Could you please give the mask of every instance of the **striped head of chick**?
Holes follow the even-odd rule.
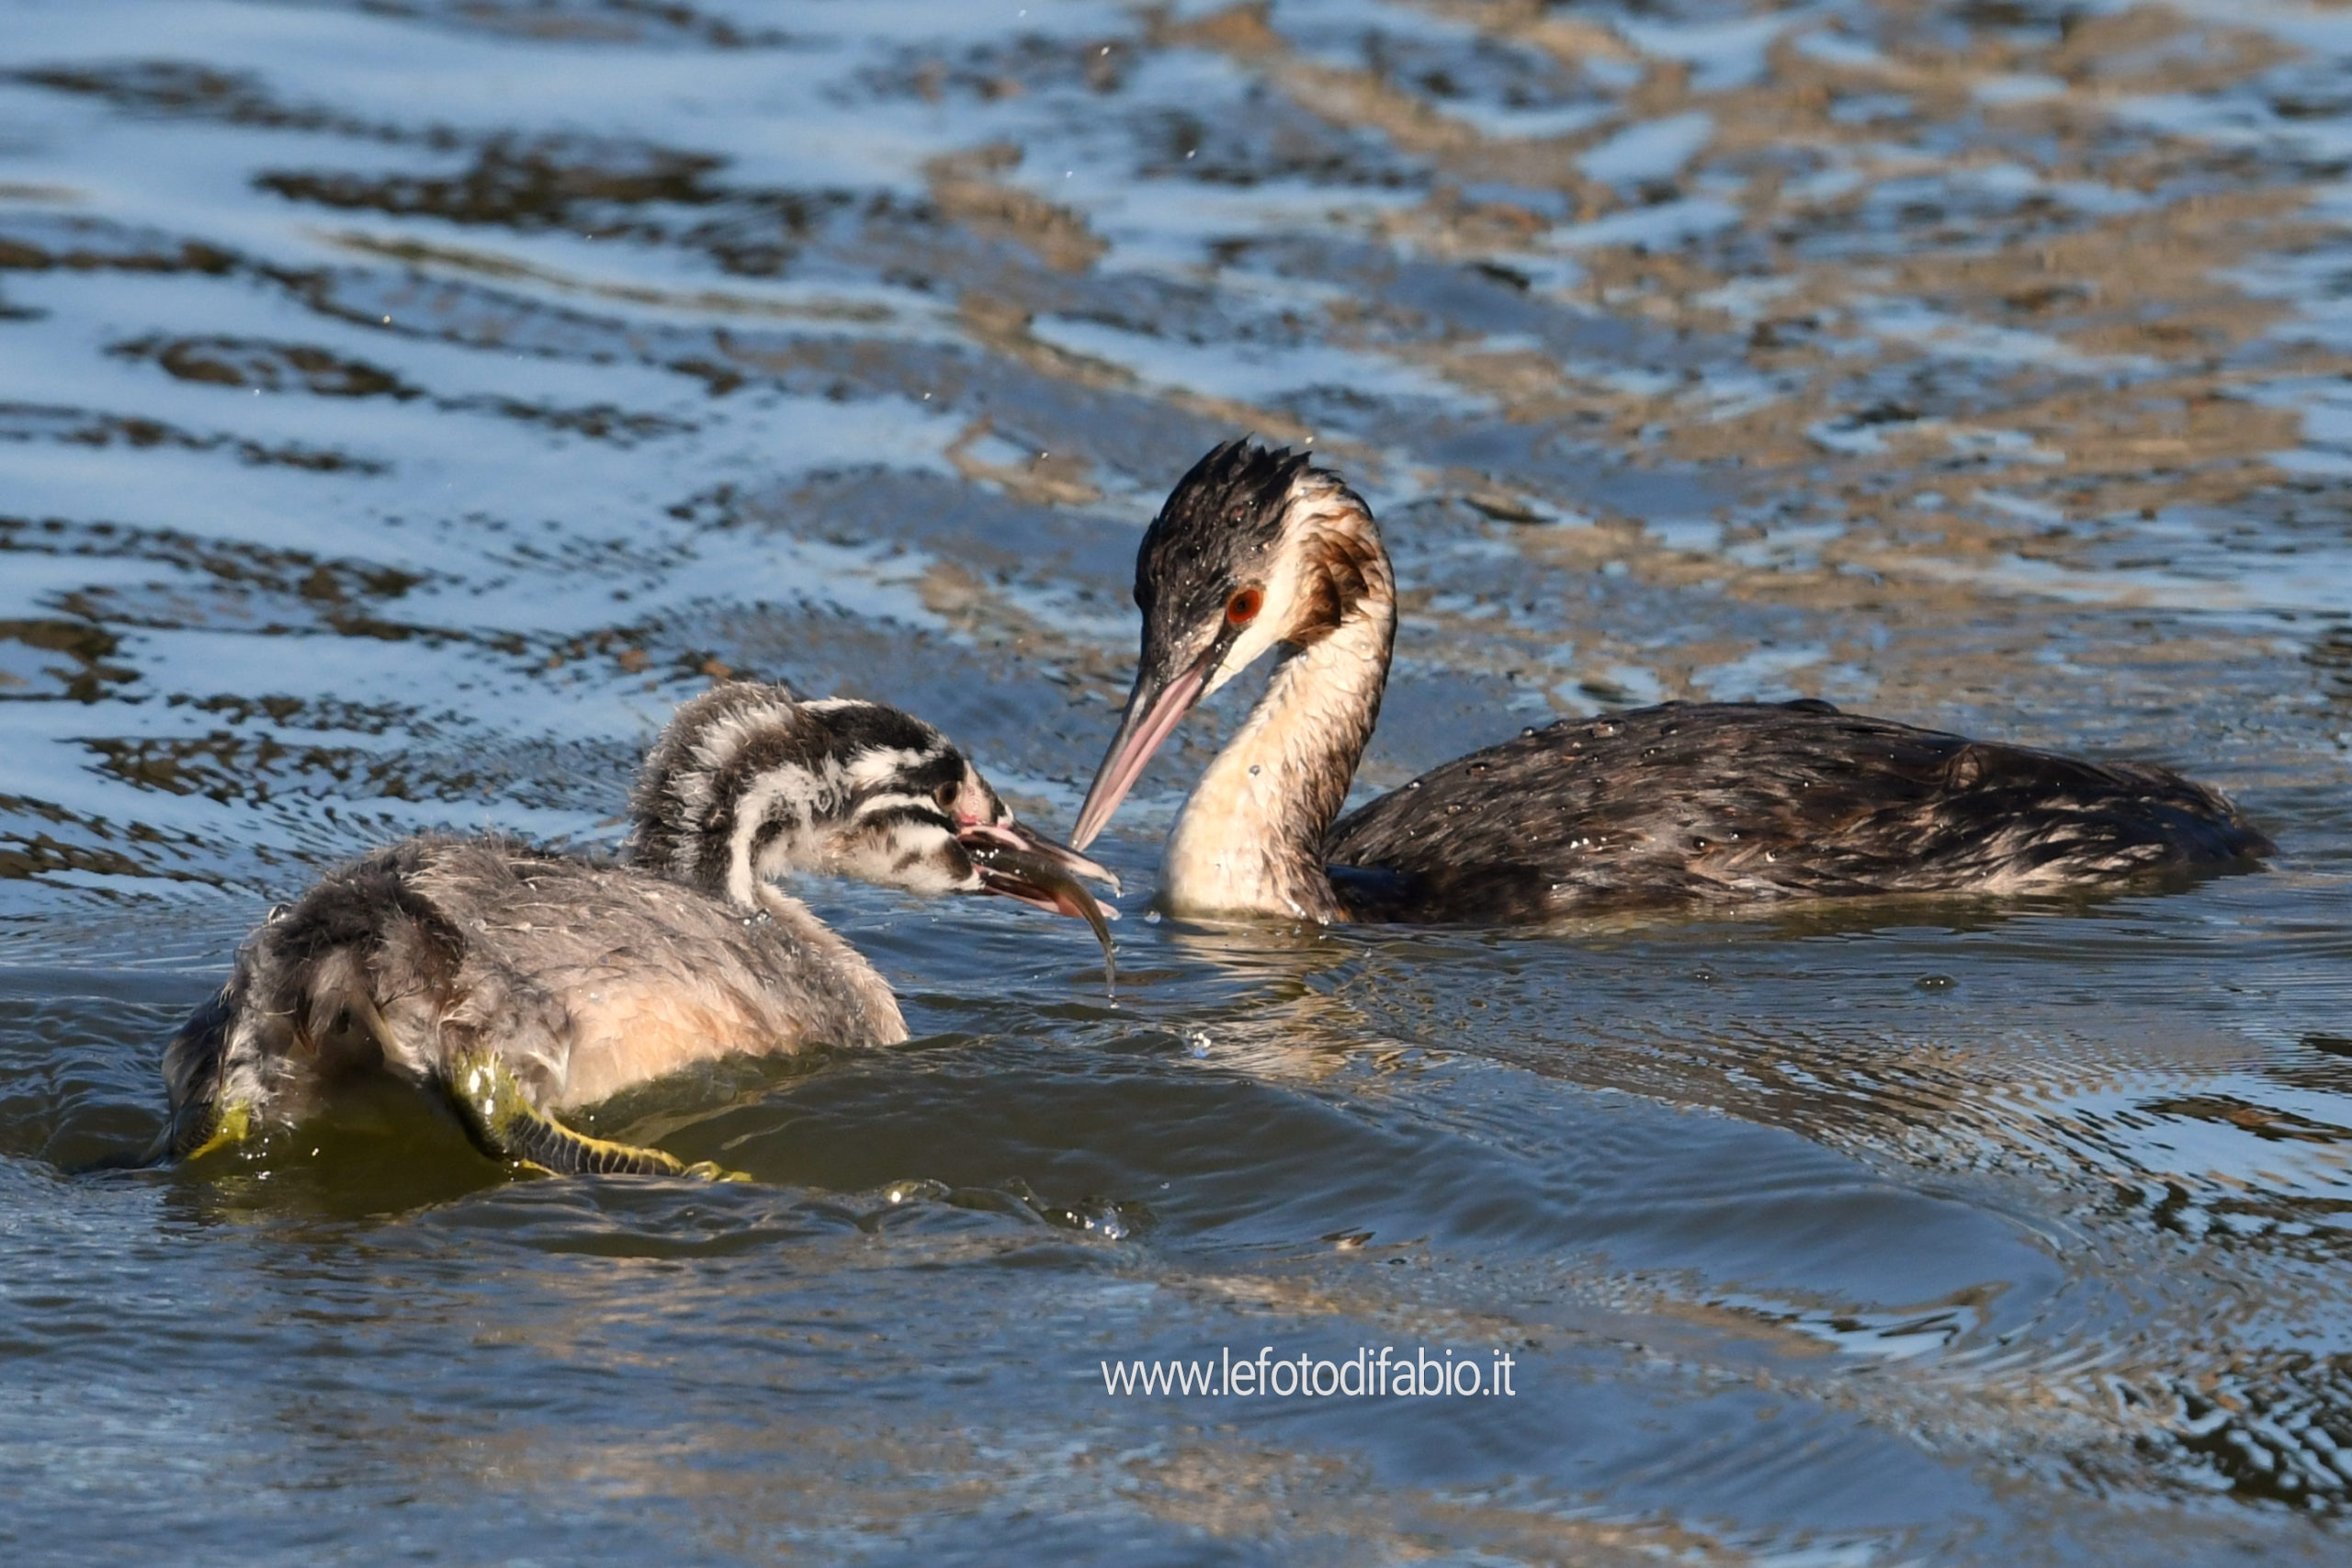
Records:
[[[1025,827],[961,750],[925,722],[885,705],[847,698],[803,699],[783,686],[741,682],[718,686],[679,709],[649,757],[634,795],[633,854],[638,863],[749,908],[758,908],[758,886],[796,873],[843,876],[921,894],[999,893],[1053,908],[1067,908],[1072,877],[1086,876],[1117,886],[1104,868]]]

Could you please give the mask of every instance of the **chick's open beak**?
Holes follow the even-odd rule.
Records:
[[[1005,824],[976,824],[962,829],[957,837],[980,874],[983,891],[1012,897],[1037,908],[1087,920],[1103,949],[1106,984],[1114,982],[1113,948],[1108,921],[1117,918],[1117,911],[1100,905],[1078,877],[1092,877],[1117,891],[1117,877],[1093,861],[1016,822]]]
[[[981,872],[985,890],[1023,897],[1012,884],[1025,880],[1035,886],[1056,886],[1080,878],[1091,879],[1107,886],[1114,895],[1121,891],[1120,880],[1110,870],[1068,846],[1042,835],[1021,822],[975,823],[958,829],[958,840]]]

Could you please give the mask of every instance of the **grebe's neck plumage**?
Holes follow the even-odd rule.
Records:
[[[1294,484],[1297,547],[1283,558],[1267,599],[1301,603],[1305,611],[1288,624],[1268,686],[1236,734],[1212,762],[1182,807],[1167,844],[1161,866],[1160,897],[1171,908],[1268,913],[1327,922],[1347,919],[1325,868],[1324,835],[1339,813],[1376,723],[1395,640],[1396,604],[1391,566],[1370,515],[1351,493],[1309,470]]]

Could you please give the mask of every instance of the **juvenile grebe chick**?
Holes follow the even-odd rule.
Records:
[[[973,765],[934,728],[895,708],[854,698],[804,699],[786,685],[746,682],[723,683],[682,705],[655,742],[632,795],[631,861],[749,908],[758,885],[795,871],[848,877],[921,893],[991,892],[1100,924],[1102,913],[1074,878],[1090,877],[1118,890],[1118,878],[1098,863],[1025,828]],[[944,841],[928,829],[943,824],[954,832]]]
[[[1336,476],[1298,455],[1232,442],[1216,448],[1181,480],[1141,541],[1134,592],[1145,622],[1135,688],[1071,836],[1081,850],[1101,831],[1157,748],[1193,705],[1269,650],[1281,649],[1266,691],[1186,800],[1163,853],[1159,901],[1175,911],[1297,919],[1522,923],[1639,905],[1707,905],[1911,893],[2012,893],[2114,881],[2168,867],[2217,864],[2268,853],[2274,847],[2218,793],[2149,763],[2102,764],[1843,713],[1825,702],[1671,704],[1556,723],[1448,763],[1335,821],[1375,723],[1396,632],[1394,573],[1369,506]]]
[[[158,1156],[191,1156],[313,1113],[355,1078],[387,1075],[442,1097],[485,1155],[552,1171],[717,1175],[659,1151],[582,1136],[554,1117],[693,1063],[731,1054],[788,1054],[816,1043],[867,1047],[905,1040],[908,1030],[888,985],[862,955],[770,879],[797,871],[836,872],[922,893],[995,892],[1051,908],[1090,900],[1070,878],[1101,868],[1022,826],[963,755],[928,725],[876,704],[797,701],[780,687],[723,686],[684,707],[652,752],[636,790],[635,864],[601,863],[497,837],[415,836],[336,867],[247,940],[226,986],[183,1025],[164,1053],[170,1119]]]

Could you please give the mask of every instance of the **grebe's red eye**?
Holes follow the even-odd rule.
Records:
[[[1226,611],[1227,620],[1237,626],[1247,626],[1255,619],[1261,610],[1263,600],[1262,591],[1255,588],[1245,588],[1234,593],[1228,601]]]

